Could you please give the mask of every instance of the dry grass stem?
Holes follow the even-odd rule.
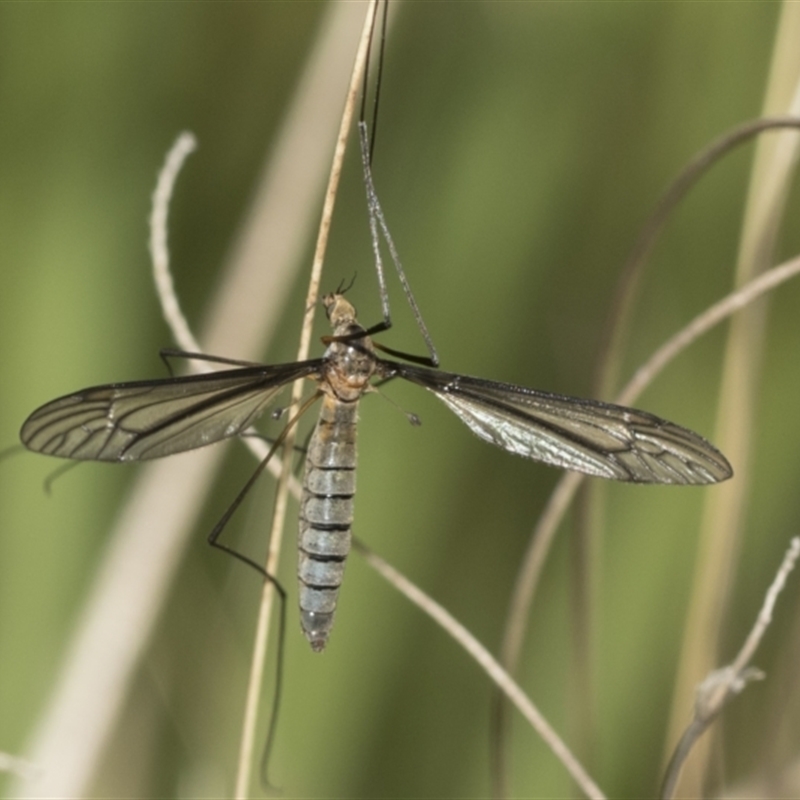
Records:
[[[738,654],[730,666],[735,673],[741,672],[750,661],[759,645],[767,628],[771,624],[773,612],[778,596],[783,589],[789,574],[793,569],[800,554],[800,538],[795,536],[792,540],[774,580],[767,592],[755,624]]]
[[[186,159],[198,146],[194,134],[183,132],[176,140],[168,154],[157,180],[157,185],[153,195],[153,206],[150,218],[150,249],[152,261],[154,285],[164,318],[176,342],[182,350],[194,353],[202,352],[202,348],[195,336],[181,308],[170,267],[170,259],[168,243],[168,226],[169,210],[176,180]],[[270,447],[262,440],[254,438],[240,438],[260,462],[266,457]],[[189,372],[207,372],[220,367],[212,362],[197,360],[188,360]],[[266,467],[274,477],[280,477],[282,470],[282,460],[274,456]],[[290,490],[296,498],[300,496],[300,483],[291,475]],[[255,432],[251,427],[246,433]]]
[[[335,147],[322,213],[306,299],[306,307],[296,361],[302,361],[308,357],[323,265],[334,206],[340,179],[347,139],[351,129],[356,100],[363,77],[378,0],[374,0],[368,6],[356,55]],[[235,796],[238,800],[248,796],[251,777],[255,736],[269,633],[269,625],[275,590],[272,583],[265,581],[259,612],[245,711],[236,782]],[[291,457],[297,429],[291,426],[285,440],[283,466],[277,489],[265,569],[270,576],[276,574],[288,503],[289,483],[292,461]],[[300,378],[292,387],[292,406],[297,405],[302,397],[305,381]]]
[[[168,154],[157,180],[157,184],[152,199],[152,212],[150,218],[150,249],[154,282],[164,317],[179,347],[188,352],[200,352],[201,348],[190,329],[189,325],[180,307],[171,274],[168,241],[168,214],[175,184],[179,173],[186,159],[197,148],[197,142],[193,134],[186,132],[179,135]],[[201,362],[191,362],[190,367],[199,370],[208,367]]]
[[[374,569],[409,600],[422,610],[439,625],[470,655],[538,733],[565,767],[570,775],[587,797],[598,800],[606,797],[555,731],[524,692],[483,645],[444,608],[409,581],[400,573],[358,541],[354,541],[354,546]]]
[[[788,128],[800,128],[800,117],[785,117],[758,119],[744,123],[725,133],[694,157],[679,174],[660,198],[650,216],[643,225],[629,256],[621,270],[610,306],[605,332],[598,351],[595,389],[598,397],[611,397],[617,382],[623,346],[631,311],[644,268],[667,221],[680,203],[711,167],[734,149],[766,131]]]
[[[657,375],[678,355],[695,341],[725,319],[750,305],[763,295],[779,286],[800,273],[800,256],[769,270],[708,308],[656,350],[653,354],[635,373],[616,398],[616,402],[625,405],[632,404],[652,382]]]
[[[772,620],[773,611],[779,594],[783,589],[789,574],[793,569],[800,554],[800,538],[794,537],[768,590],[755,623],[737,656],[730,665],[712,672],[697,689],[694,718],[680,739],[668,766],[660,795],[665,800],[673,797],[684,764],[694,744],[719,714],[727,702],[742,691],[750,681],[763,678],[763,672],[748,666]]]

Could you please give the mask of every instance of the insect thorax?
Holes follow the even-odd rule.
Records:
[[[348,341],[332,341],[325,354],[324,380],[320,387],[343,401],[354,401],[359,399],[365,391],[372,376],[379,371],[378,360],[374,354],[371,340],[364,335],[365,329],[357,324],[351,323],[345,326],[337,326],[334,332],[335,337],[359,337]]]

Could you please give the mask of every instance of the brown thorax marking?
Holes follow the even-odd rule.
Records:
[[[328,347],[324,356],[325,362],[320,383],[320,389],[330,396],[344,402],[355,402],[371,389],[369,382],[373,375],[380,374],[380,365],[374,353],[374,348],[370,337],[363,335],[367,330],[358,322],[355,308],[340,293],[332,293],[324,296],[322,302],[333,330],[332,336],[322,338]]]

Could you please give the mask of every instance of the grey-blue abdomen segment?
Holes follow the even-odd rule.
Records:
[[[299,532],[299,598],[301,626],[314,651],[324,650],[331,628],[346,558],[350,549],[355,487],[357,401],[345,403],[325,394],[319,419],[308,446],[301,502]]]

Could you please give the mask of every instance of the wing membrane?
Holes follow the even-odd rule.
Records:
[[[630,482],[676,484],[707,484],[725,480],[733,475],[731,465],[716,448],[698,434],[643,411],[596,401],[575,398],[393,362],[384,362],[389,373],[400,376],[433,392],[479,437],[510,452],[563,468],[601,477]]]
[[[283,365],[248,367],[203,375],[107,385],[90,388],[55,400],[34,411],[22,426],[20,437],[23,444],[33,451],[71,459],[126,462],[153,459],[185,451],[238,435],[254,421],[283,386],[297,378],[318,376],[322,361],[317,359]]]

